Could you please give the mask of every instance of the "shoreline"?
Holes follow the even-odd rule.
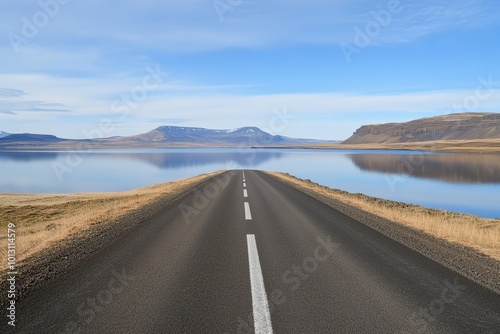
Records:
[[[342,143],[330,145],[312,145],[302,148],[349,150],[393,150],[416,151],[436,152],[447,153],[465,153],[490,154],[500,153],[500,139],[480,139],[476,140],[445,140],[421,142],[387,143],[375,143],[353,144],[342,144]]]
[[[344,144],[340,141],[332,144],[315,144],[291,146],[257,146],[209,145],[186,143],[160,143],[145,145],[123,145],[119,144],[111,145],[109,144],[103,145],[96,143],[88,143],[91,147],[90,152],[94,150],[116,150],[139,149],[243,149],[305,149],[338,150],[373,150],[418,151],[448,153],[462,153],[493,154],[500,153],[500,139],[478,139],[476,140],[443,140],[419,142],[385,143],[374,143]],[[18,144],[0,145],[0,152],[47,152],[51,151],[68,152],[82,151],[81,145],[65,144],[50,144],[42,145],[33,143],[20,145]]]

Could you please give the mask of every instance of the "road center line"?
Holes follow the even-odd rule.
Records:
[[[243,195],[246,199],[248,196],[248,194],[247,189],[244,189],[243,191]]]
[[[249,261],[250,276],[252,297],[253,312],[255,333],[258,334],[273,334],[269,306],[264,284],[262,272],[256,244],[255,237],[252,233],[247,236],[247,241]]]
[[[248,220],[252,220],[252,218],[249,204],[248,202],[244,202],[245,215],[245,219]]]

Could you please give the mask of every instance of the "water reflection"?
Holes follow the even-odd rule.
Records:
[[[406,154],[402,155],[384,154],[348,154],[349,157],[357,167],[364,171],[371,171],[394,174],[403,174],[415,177],[439,180],[456,183],[500,183],[500,155],[490,154],[437,154],[424,153],[420,154]]]
[[[67,193],[127,190],[224,169],[259,169],[286,172],[304,179],[309,179],[327,186],[357,193],[436,208],[475,214],[487,217],[500,217],[498,202],[500,191],[500,155],[484,154],[417,154],[405,151],[381,151],[266,149],[140,149],[134,150],[102,150],[77,155],[70,152],[0,152],[0,193]],[[58,171],[53,167],[59,164]]]
[[[284,154],[280,152],[259,152],[249,149],[233,152],[201,150],[189,150],[146,152],[131,152],[121,153],[114,151],[107,151],[103,150],[99,152],[77,154],[84,159],[92,159],[111,158],[120,161],[133,160],[147,163],[161,169],[172,169],[219,164],[227,164],[227,166],[237,166],[245,168],[252,168],[273,159],[280,159]],[[59,161],[64,164],[65,157],[74,156],[74,152],[16,152],[0,151],[0,160],[7,160],[28,162],[44,160],[49,161]]]
[[[225,163],[228,166],[237,166],[245,168],[252,168],[270,160],[281,158],[283,154],[278,152],[259,152],[259,155],[254,152],[231,153],[217,152],[208,153],[198,152],[193,153],[134,153],[114,154],[114,157],[119,159],[136,160],[142,161],[162,169],[166,169],[185,168],[195,166],[200,166]]]
[[[16,152],[4,151],[0,151],[0,160],[10,160],[17,161],[28,162],[36,160],[55,160],[60,153],[54,152]]]

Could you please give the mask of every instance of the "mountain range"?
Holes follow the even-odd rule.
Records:
[[[246,127],[230,130],[219,130],[191,127],[162,126],[146,133],[130,136],[89,139],[64,139],[52,135],[34,134],[8,134],[0,137],[0,149],[74,149],[86,145],[90,145],[94,148],[160,148],[183,147],[283,147],[307,145],[335,143],[338,141],[326,141],[310,139],[294,138],[270,134],[256,127]]]
[[[487,140],[482,144],[491,146],[492,139],[497,147],[500,142],[500,113],[460,113],[419,119],[402,123],[390,123],[371,125],[364,125],[359,128],[346,140],[342,142],[335,140],[329,141],[287,137],[268,133],[256,127],[245,127],[229,130],[218,130],[194,127],[162,126],[146,133],[130,136],[88,139],[66,139],[57,137],[53,135],[35,134],[11,134],[0,131],[0,149],[9,150],[24,150],[76,149],[89,147],[93,149],[118,148],[170,148],[209,147],[308,147],[341,148],[343,144],[360,144],[365,146],[382,145],[396,149],[400,146],[414,143],[455,141],[455,145],[460,142],[465,143],[472,140]]]

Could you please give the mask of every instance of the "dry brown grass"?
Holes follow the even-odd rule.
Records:
[[[0,194],[0,258],[6,259],[7,240],[6,236],[8,223],[14,223],[16,227],[16,258],[18,262],[51,245],[73,234],[84,230],[96,224],[111,222],[145,205],[166,194],[175,194],[222,172],[209,173],[194,177],[123,192],[48,195],[34,194]]]
[[[287,174],[272,172],[268,172],[274,177],[315,192],[351,205],[389,220],[424,232],[444,240],[472,248],[495,259],[500,261],[500,219],[493,219],[481,218],[476,216],[426,208],[419,206],[375,198],[360,194],[354,194],[339,190],[321,186],[311,182],[296,178]]]
[[[444,140],[420,142],[392,143],[355,144],[331,144],[307,146],[307,148],[330,149],[382,149],[405,150],[427,151],[446,152],[488,153],[496,153],[500,152],[500,139],[479,139],[477,140]]]

